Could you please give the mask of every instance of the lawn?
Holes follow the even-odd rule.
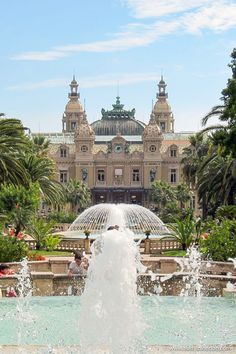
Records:
[[[182,257],[186,256],[186,251],[182,250],[174,250],[170,251],[163,251],[161,254],[161,256],[169,256],[178,257]]]
[[[33,255],[37,255],[48,256],[46,257],[51,256],[49,257],[58,256],[56,257],[61,256],[66,256],[70,257],[74,256],[73,252],[65,251],[54,251],[38,250],[30,250],[28,254],[29,256]]]

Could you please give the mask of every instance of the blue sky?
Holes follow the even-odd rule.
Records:
[[[175,116],[175,131],[192,131],[200,129],[200,120],[214,105],[220,103],[221,90],[226,86],[227,80],[232,74],[227,66],[230,60],[230,54],[236,45],[236,1],[228,0],[74,0],[67,1],[62,0],[13,0],[0,2],[1,21],[0,39],[1,43],[0,70],[1,83],[0,90],[0,112],[4,112],[6,116],[19,118],[34,132],[60,132],[62,115],[67,102],[68,86],[74,73],[78,82],[82,102],[86,101],[87,118],[91,122],[100,118],[101,108],[110,109],[115,100],[119,84],[119,94],[126,109],[136,108],[136,119],[148,122],[159,79],[162,73],[168,86],[169,102]]]

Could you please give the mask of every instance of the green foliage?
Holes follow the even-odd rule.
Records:
[[[167,227],[171,230],[173,231],[173,236],[176,240],[180,242],[182,246],[182,249],[185,250],[190,246],[194,239],[195,233],[195,222],[192,217],[191,215],[187,215],[184,219],[180,220],[176,218],[172,220],[175,222],[172,224],[168,224]]]
[[[29,141],[28,137],[24,133],[25,129],[22,124],[20,120],[16,119],[8,118],[0,118],[0,185],[3,183],[11,183],[15,185],[21,184],[26,186],[29,177],[27,171],[21,163],[19,156],[27,150],[29,146]]]
[[[0,236],[0,262],[16,262],[20,261],[25,257],[27,256],[28,248],[27,244],[23,240],[19,239],[15,236],[1,235]]]
[[[52,212],[48,215],[47,219],[50,221],[51,220],[55,221],[57,223],[71,223],[76,219],[77,215],[76,213],[72,212],[65,212],[62,211],[58,212]]]
[[[216,212],[216,217],[220,219],[229,219],[233,220],[236,219],[236,205],[223,205],[218,208]]]
[[[47,251],[52,251],[57,247],[60,242],[60,237],[52,235],[49,235],[45,237],[44,240],[45,247]]]
[[[31,237],[32,236],[36,241],[36,247],[38,250],[41,249],[46,248],[46,239],[50,236],[52,236],[53,230],[55,225],[54,221],[47,222],[43,219],[38,218],[34,218],[29,226],[27,230]]]
[[[165,223],[172,222],[173,217],[177,218],[181,218],[189,212],[185,208],[186,203],[190,200],[191,197],[189,187],[185,184],[179,184],[176,186],[169,185],[168,183],[161,181],[155,181],[152,185],[152,199],[157,205],[157,209],[158,215]]]
[[[182,211],[181,209],[176,202],[170,202],[166,204],[165,208],[163,208],[159,209],[158,214],[158,215],[164,223],[170,223],[176,218],[181,219],[182,217]]]
[[[228,261],[229,258],[236,258],[236,220],[223,220],[220,224],[216,224],[212,222],[210,227],[209,234],[208,238],[202,239],[200,244],[201,252],[211,259],[215,261]]]
[[[155,181],[152,185],[152,200],[157,204],[159,209],[160,209],[166,206],[168,204],[166,203],[172,202],[175,198],[175,193],[173,187],[171,186],[167,183],[162,181]]]
[[[29,188],[26,188],[20,185],[18,186],[3,184],[0,188],[0,210],[6,215],[6,219],[8,223],[13,225],[16,230],[16,235],[21,230],[25,228],[30,221],[32,216],[34,215],[39,206],[39,198],[40,196],[39,191],[39,187],[37,183],[33,184],[30,184]]]
[[[74,180],[71,179],[67,184],[65,188],[66,188],[66,198],[68,203],[71,203],[73,211],[77,213],[77,208],[82,209],[88,207],[91,202],[91,194],[89,189],[86,183],[80,181]]]
[[[22,163],[28,172],[30,180],[34,183],[37,182],[39,186],[41,195],[45,201],[54,205],[58,204],[61,202],[65,201],[65,191],[63,186],[59,182],[54,179],[55,171],[55,164],[53,160],[47,157],[39,155],[29,154],[22,157]]]

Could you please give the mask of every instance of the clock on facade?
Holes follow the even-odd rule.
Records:
[[[117,153],[119,153],[123,151],[123,146],[121,145],[117,145],[114,147],[114,151]]]

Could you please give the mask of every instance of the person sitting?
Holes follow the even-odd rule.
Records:
[[[10,267],[9,265],[5,264],[0,264],[0,276],[4,276],[13,275],[14,273],[14,272]]]
[[[75,253],[74,261],[71,262],[69,266],[68,275],[68,276],[72,277],[74,275],[86,276],[87,274],[87,270],[89,265],[88,260],[84,257],[82,257],[80,253],[76,252]]]

